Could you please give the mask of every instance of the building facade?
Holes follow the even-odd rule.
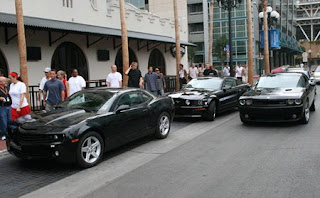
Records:
[[[302,0],[297,1],[296,7],[297,15],[297,39],[302,47],[308,54],[308,61],[311,66],[320,64],[320,1]],[[302,62],[303,61],[301,56],[297,56],[298,61]]]
[[[268,28],[279,28],[281,32],[279,36],[280,42],[280,47],[276,49],[272,49],[270,53],[271,67],[273,68],[281,65],[290,64],[294,64],[294,56],[296,53],[300,53],[295,36],[295,13],[292,6],[293,0],[287,1],[274,0],[269,2],[269,5],[279,12],[281,20],[277,22],[274,26]],[[194,62],[199,63],[203,63],[208,62],[208,45],[209,35],[208,31],[209,21],[209,6],[206,0],[188,0],[189,41],[197,44],[196,56]],[[247,64],[248,55],[247,36],[247,18],[246,1],[242,1],[236,8],[232,10],[231,17],[232,17],[233,59],[234,64]],[[260,74],[263,68],[263,50],[260,45],[261,41],[259,32],[262,28],[262,21],[258,18],[258,14],[262,11],[262,1],[253,1],[252,4],[254,51],[254,70],[256,74]],[[214,9],[214,27],[213,42],[215,43],[224,36],[228,39],[229,30],[228,19],[228,12],[220,8],[217,2],[215,0]],[[221,67],[221,62],[229,62],[228,58],[222,61],[215,55],[215,46],[213,49],[213,62],[217,65]]]
[[[110,66],[114,64],[118,65],[118,71],[122,72],[121,33],[120,26],[119,3],[117,0],[63,0],[59,1],[53,0],[24,0],[23,2],[27,49],[28,55],[28,63],[29,85],[38,85],[43,75],[43,69],[46,67],[65,70],[70,75],[72,69],[77,68],[82,76],[87,80],[94,80],[105,79],[110,70]],[[159,67],[162,72],[166,75],[176,75],[175,58],[170,51],[174,49],[175,41],[174,22],[168,18],[163,18],[146,10],[142,10],[130,4],[126,4],[126,17],[129,41],[129,48],[130,61],[138,61],[141,72],[146,74],[148,66]],[[3,0],[0,9],[0,67],[7,72],[11,71],[15,71],[19,73],[19,61],[18,54],[16,22],[14,1],[10,0]],[[188,43],[188,37],[181,37],[181,46],[185,47],[192,44]],[[187,56],[183,56],[182,63],[187,65]],[[180,34],[187,31],[182,28]]]

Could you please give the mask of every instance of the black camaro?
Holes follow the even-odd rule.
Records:
[[[248,123],[256,121],[259,122],[287,122],[300,121],[305,124],[309,122],[310,115],[310,111],[315,111],[315,83],[310,81],[306,75],[302,73],[280,73],[276,74],[271,74],[260,78],[253,90],[249,91],[239,98],[239,109],[241,121],[244,123]]]
[[[22,124],[16,129],[9,132],[7,140],[7,147],[9,152],[22,159],[47,158],[54,158],[65,161],[74,161],[83,167],[90,167],[96,165],[101,159],[104,152],[144,136],[153,135],[157,138],[163,139],[168,136],[174,111],[174,105],[172,99],[168,97],[157,98],[145,91],[140,89],[118,89],[96,88],[82,91],[73,95],[56,107],[56,110],[36,116],[36,121]]]
[[[194,79],[189,82],[182,91],[169,95],[169,97],[173,98],[175,103],[175,117],[201,117],[211,121],[215,119],[216,114],[227,110],[234,109],[237,105],[239,97],[248,90],[250,89],[249,84],[245,84],[231,77],[224,78],[216,77],[199,77],[201,78]]]

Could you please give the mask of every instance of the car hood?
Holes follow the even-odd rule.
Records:
[[[257,89],[251,90],[245,93],[242,97],[248,98],[267,99],[291,99],[289,98],[295,99],[299,98],[302,96],[305,89],[306,88],[285,88],[287,89],[281,88],[265,88],[263,89]]]
[[[207,97],[210,93],[215,92],[213,91],[207,91],[209,90],[199,91],[196,90],[192,91],[187,90],[185,91],[177,92],[169,95],[169,97],[173,98],[174,99],[179,99],[177,98],[181,99],[196,100],[201,100]]]
[[[48,113],[44,113],[36,114],[32,116],[35,120],[34,122],[28,122],[21,125],[21,128],[28,130],[40,129],[42,130],[46,128],[50,129],[55,128],[67,128],[78,123],[96,115],[98,115],[96,113],[88,112],[84,110],[78,109],[57,109],[59,110],[52,111]]]

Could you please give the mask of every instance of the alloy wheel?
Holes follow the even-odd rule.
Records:
[[[84,140],[82,145],[81,148],[81,156],[84,161],[89,164],[95,163],[99,158],[100,155],[102,151],[102,148],[101,143],[98,138],[97,138],[93,136],[89,136]]]
[[[170,129],[170,121],[168,116],[167,115],[163,115],[160,119],[160,123],[159,127],[161,135],[165,136],[169,131]]]

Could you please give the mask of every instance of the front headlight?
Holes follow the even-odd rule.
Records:
[[[239,99],[239,104],[243,106],[246,104],[246,100],[242,99],[240,101]]]
[[[293,99],[288,99],[287,103],[290,105],[293,105],[295,102],[295,100]]]
[[[296,99],[295,102],[296,105],[300,105],[302,102],[302,100],[300,99]]]
[[[247,99],[245,103],[247,103],[245,104],[249,106],[252,105],[253,101],[251,99],[248,99],[248,101]]]

